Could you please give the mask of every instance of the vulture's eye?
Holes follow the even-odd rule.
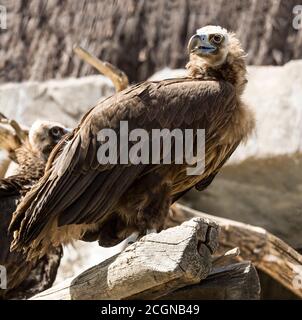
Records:
[[[50,130],[50,134],[53,138],[57,138],[62,136],[62,129],[60,127],[56,126],[54,128],[53,126]]]
[[[213,42],[217,44],[220,44],[222,41],[223,40],[223,36],[219,34],[215,34],[212,38]]]

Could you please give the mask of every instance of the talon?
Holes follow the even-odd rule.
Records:
[[[135,232],[131,234],[128,238],[123,241],[125,242],[121,245],[121,249],[120,252],[124,251],[127,247],[134,243],[135,243],[139,236],[139,233],[137,232]]]
[[[147,229],[146,231],[146,235],[153,233],[157,233],[157,231],[154,227],[153,229]]]

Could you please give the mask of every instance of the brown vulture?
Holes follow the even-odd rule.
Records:
[[[72,239],[98,240],[101,246],[112,246],[134,233],[142,235],[149,230],[161,230],[170,205],[185,192],[193,187],[202,190],[210,184],[222,166],[235,150],[239,143],[248,137],[254,126],[254,116],[241,98],[246,82],[245,54],[235,36],[219,26],[207,26],[198,30],[190,40],[188,46],[190,60],[187,65],[188,77],[158,81],[147,81],[130,87],[100,102],[85,115],[69,137],[55,148],[50,157],[43,177],[39,182],[26,196],[15,212],[10,230],[14,231],[14,242],[11,249],[26,249],[29,259],[47,252],[49,246],[68,242]],[[101,143],[98,138],[98,132],[106,127],[118,132],[121,121],[127,121],[130,130],[141,128],[150,133],[154,129],[179,129],[183,132],[187,129],[194,129],[194,139],[198,129],[205,129],[205,168],[200,175],[187,175],[187,163],[179,164],[173,163],[169,164],[119,163],[100,164],[97,157]],[[122,153],[118,153],[118,159],[122,158]]]
[[[35,183],[43,176],[46,162],[50,152],[62,137],[67,133],[66,129],[57,123],[44,121],[36,121],[30,129],[28,138],[21,147],[16,150],[16,155],[19,166],[17,174],[0,180],[0,265],[5,266],[7,274],[7,290],[0,290],[0,299],[14,299],[27,298],[50,287],[55,279],[62,253],[62,246],[54,247],[50,247],[48,253],[39,259],[35,259],[31,261],[26,261],[26,256],[21,252],[10,252],[10,246],[13,236],[8,234],[8,228],[13,213],[24,195],[31,187]]]

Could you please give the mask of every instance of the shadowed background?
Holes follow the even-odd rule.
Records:
[[[80,1],[68,0],[1,0],[0,3],[6,6],[8,11],[7,30],[0,30],[0,82],[30,80],[42,80],[57,78],[84,76],[95,72],[89,66],[74,58],[72,52],[73,44],[78,43],[101,58],[107,60],[125,71],[132,82],[144,80],[158,70],[166,66],[173,68],[184,67],[187,58],[186,45],[189,38],[200,26],[211,24],[220,25],[236,33],[248,54],[247,60],[249,64],[260,65],[281,65],[292,59],[300,58],[302,49],[302,33],[292,29],[293,7],[302,2],[298,0],[232,0],[217,0],[213,1],[205,0],[119,0],[115,1],[99,0],[84,0]]]

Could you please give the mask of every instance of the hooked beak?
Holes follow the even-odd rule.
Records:
[[[64,129],[64,134],[68,134],[68,133],[72,132],[72,129],[70,128],[64,128],[63,131]]]
[[[194,34],[190,39],[188,44],[188,48],[189,54],[191,53],[198,54],[203,54],[201,55],[209,54],[215,51],[217,48],[210,43],[207,35],[202,35]]]
[[[58,143],[63,137],[72,132],[72,129],[68,128],[62,128],[62,132],[61,135],[60,135],[55,139],[55,143]]]

